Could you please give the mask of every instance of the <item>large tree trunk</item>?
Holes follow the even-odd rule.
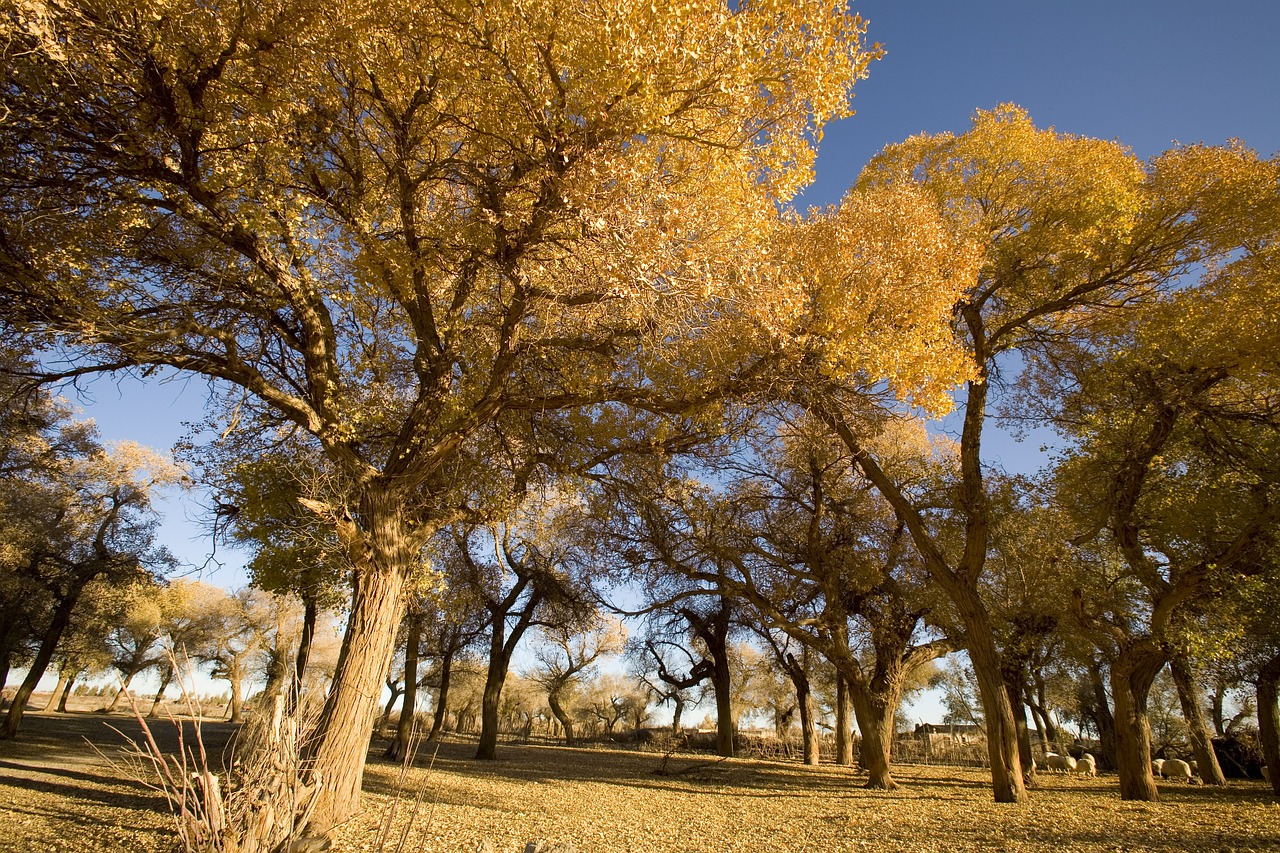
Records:
[[[367,528],[365,535],[350,535],[352,549],[361,558],[353,573],[354,587],[349,619],[334,676],[306,755],[311,771],[310,780],[320,782],[310,823],[318,831],[327,831],[359,810],[361,783],[382,684],[391,660],[398,625],[404,609],[403,589],[407,571],[417,556],[417,544],[402,528],[399,508],[392,496],[371,488],[360,504]]]
[[[1151,732],[1147,709],[1151,685],[1164,663],[1164,658],[1155,653],[1138,650],[1126,650],[1112,663],[1111,674],[1112,697],[1115,705],[1116,753],[1121,799],[1155,802],[1160,799],[1151,768]]]
[[[1190,738],[1199,774],[1204,784],[1225,786],[1226,780],[1212,745],[1212,735],[1201,701],[1200,691],[1196,684],[1195,672],[1189,660],[1179,654],[1170,659],[1170,671],[1177,690],[1184,718],[1188,726]]]
[[[79,594],[79,589],[74,589],[57,606],[42,638],[41,643],[25,679],[17,690],[5,719],[4,727],[0,731],[0,739],[10,739],[16,736],[28,701],[45,672],[68,625]]]
[[[720,648],[713,658],[714,666],[712,684],[716,697],[717,724],[716,741],[716,754],[723,757],[732,757],[734,753],[734,744],[735,728],[732,715],[731,686],[731,675],[728,658],[727,648]]]
[[[853,753],[853,740],[850,729],[850,702],[847,684],[843,676],[837,675],[836,680],[836,702],[835,713],[836,717],[835,740],[835,763],[844,766],[852,766],[854,762]]]
[[[878,697],[850,682],[849,686],[854,710],[861,738],[860,756],[862,768],[869,773],[869,778],[864,787],[871,789],[892,790],[898,786],[891,776],[891,754],[898,697],[894,695]]]
[[[1261,669],[1256,684],[1257,712],[1260,739],[1264,762],[1267,767],[1273,792],[1280,797],[1280,702],[1277,697],[1280,692],[1280,654],[1273,658]]]

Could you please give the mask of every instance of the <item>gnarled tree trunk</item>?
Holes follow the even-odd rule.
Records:
[[[1160,799],[1151,768],[1151,732],[1147,708],[1151,685],[1164,663],[1163,657],[1153,652],[1129,649],[1123,652],[1111,665],[1111,682],[1116,732],[1117,768],[1122,799],[1154,802]]]

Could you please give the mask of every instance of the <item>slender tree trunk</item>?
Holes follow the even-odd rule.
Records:
[[[1026,704],[1022,701],[1023,691],[1019,673],[1005,671],[1005,689],[1014,714],[1014,720],[1017,739],[1019,761],[1025,786],[1032,787],[1036,781],[1035,763],[1026,715]]]
[[[155,718],[159,716],[159,707],[166,691],[174,676],[174,666],[172,664],[164,666],[160,685],[154,697],[152,706],[148,714],[148,718]]]
[[[1151,732],[1147,709],[1150,687],[1164,663],[1164,658],[1155,653],[1138,650],[1126,650],[1112,665],[1111,681],[1116,733],[1117,765],[1122,799],[1155,802],[1160,799],[1151,768]]]
[[[72,673],[66,680],[65,686],[61,692],[56,711],[63,714],[67,713],[67,703],[69,698],[72,693],[77,677],[77,673]]]
[[[416,715],[419,660],[419,653],[421,642],[422,616],[416,609],[409,617],[407,629],[404,675],[404,696],[396,733],[385,754],[388,759],[399,760],[409,753]]]
[[[681,730],[681,720],[684,708],[685,702],[682,696],[678,692],[672,697],[673,701],[672,734],[678,736]]]
[[[1277,697],[1280,692],[1280,654],[1270,660],[1260,671],[1256,684],[1257,713],[1261,746],[1265,765],[1268,769],[1273,793],[1280,797],[1280,702]]]
[[[386,686],[389,692],[389,696],[375,725],[375,731],[379,731],[388,724],[391,713],[397,702],[404,693],[399,680],[394,680],[389,677],[386,682]]]
[[[243,719],[243,708],[244,700],[242,679],[238,677],[232,677],[228,679],[230,686],[230,712],[229,721],[232,723],[240,723]]]
[[[1196,682],[1196,675],[1190,661],[1181,655],[1174,655],[1170,660],[1170,669],[1189,734],[1199,774],[1204,784],[1224,786],[1226,781],[1212,744],[1212,735],[1201,701],[1201,694]]]
[[[803,761],[806,766],[818,766],[820,762],[820,744],[817,732],[812,693],[806,680],[804,685],[803,694],[798,696],[800,712],[803,749]]]
[[[891,775],[891,755],[894,731],[894,724],[898,702],[897,695],[877,696],[853,683],[849,683],[852,702],[861,738],[860,756],[862,768],[870,774],[865,787],[869,789],[892,790],[898,787]]]
[[[509,668],[510,649],[514,648],[514,642],[505,644],[505,615],[495,615],[491,632],[490,651],[486,680],[481,703],[481,729],[476,756],[477,760],[496,760],[500,720],[499,713],[501,694]]]
[[[1088,668],[1090,683],[1093,694],[1093,714],[1098,733],[1101,753],[1100,760],[1100,769],[1112,770],[1118,767],[1118,754],[1115,719],[1108,701],[1107,691],[1100,664],[1097,660],[1091,660]]]
[[[447,712],[447,702],[451,679],[452,663],[455,652],[455,644],[451,642],[446,648],[442,656],[438,690],[435,705],[431,730],[428,739],[433,740],[439,737],[443,730]]]
[[[71,680],[67,674],[60,672],[59,679],[46,704],[42,711],[47,712],[52,711],[57,704],[60,696],[66,688]]]
[[[79,594],[79,588],[68,594],[58,603],[25,679],[19,687],[13,699],[0,734],[0,739],[11,739],[17,735],[27,702],[44,674],[68,625]]]
[[[1223,679],[1216,679],[1212,695],[1211,706],[1212,721],[1216,734],[1220,737],[1224,737],[1226,733],[1225,700],[1226,696],[1226,686]]]
[[[129,687],[133,679],[137,675],[137,670],[133,670],[125,673],[120,687],[109,704],[104,710],[109,713],[116,711],[122,699],[128,692]]]
[[[844,766],[852,766],[854,762],[853,751],[853,740],[850,729],[850,701],[848,687],[844,677],[837,673],[836,682],[836,703],[835,760],[836,764]]]
[[[301,594],[304,607],[303,620],[292,680],[287,689],[286,695],[287,701],[285,706],[288,713],[292,713],[297,708],[307,667],[309,663],[319,609],[316,597],[310,594]]]

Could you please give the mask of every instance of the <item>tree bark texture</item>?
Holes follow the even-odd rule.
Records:
[[[56,711],[63,714],[67,713],[67,702],[72,693],[77,677],[73,672],[66,680],[65,686],[60,693]]]
[[[1155,653],[1138,650],[1126,650],[1112,663],[1111,674],[1112,697],[1115,705],[1116,753],[1121,799],[1154,802],[1160,799],[1151,768],[1151,731],[1147,708],[1151,685],[1164,663],[1163,657]]]
[[[401,529],[400,515],[392,497],[371,489],[361,506],[367,529],[354,543],[361,548],[354,570],[351,610],[334,677],[306,755],[311,780],[320,782],[310,822],[321,833],[352,816],[359,807],[362,776],[382,686],[391,660],[398,625],[404,609],[403,591],[407,573],[417,553],[416,543]]]
[[[1118,767],[1115,719],[1108,701],[1107,691],[1100,664],[1097,660],[1091,660],[1088,669],[1090,685],[1093,695],[1092,713],[1094,722],[1098,732],[1101,753],[1099,769],[1114,770]]]
[[[898,786],[891,776],[891,755],[894,731],[894,717],[898,705],[897,697],[875,696],[866,691],[852,689],[852,702],[861,738],[860,756],[862,768],[870,775],[865,787],[871,789],[892,790]]]
[[[42,710],[46,712],[52,711],[58,703],[59,697],[67,687],[70,679],[65,673],[60,673],[59,679],[46,704]]]
[[[836,764],[844,766],[852,766],[854,762],[853,751],[853,739],[850,729],[850,721],[851,713],[849,693],[847,684],[842,676],[837,675],[836,682],[836,703],[835,760]]]
[[[985,718],[989,761],[991,765],[993,793],[996,802],[1022,804],[1028,800],[1019,755],[1018,732],[1003,675],[1001,661],[988,615],[976,591],[959,586],[953,598],[963,622],[969,656],[978,685]]]
[[[1196,674],[1189,660],[1179,654],[1170,658],[1170,670],[1178,695],[1184,718],[1187,724],[1192,747],[1199,774],[1204,784],[1226,786],[1226,780],[1212,744],[1212,735],[1202,702],[1202,695],[1196,683]]]
[[[571,747],[576,745],[572,721],[560,702],[559,689],[548,693],[548,704],[553,714],[562,727],[565,745]]]

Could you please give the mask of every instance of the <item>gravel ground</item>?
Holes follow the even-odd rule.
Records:
[[[1280,849],[1280,805],[1261,783],[1234,783],[1225,790],[1174,784],[1163,784],[1161,804],[1121,803],[1114,776],[1095,779],[1046,775],[1027,808],[995,805],[984,772],[944,767],[901,766],[896,774],[903,787],[893,792],[868,792],[858,787],[863,777],[848,769],[738,759],[719,761],[699,756],[672,756],[660,776],[661,755],[614,750],[503,744],[498,762],[473,762],[474,743],[457,741],[423,751],[407,773],[380,758],[381,743],[371,749],[361,813],[333,831],[334,851],[474,851],[487,840],[494,853],[521,851],[530,839],[572,843],[579,853],[765,851],[1006,851],[1259,851]],[[108,724],[136,737],[137,723],[118,715],[29,713],[19,741],[0,743],[0,851],[128,851],[170,853],[175,843],[163,796],[130,779],[118,751],[124,740]],[[204,723],[205,743],[214,751],[233,734],[228,724]],[[166,722],[155,729],[174,748],[176,730]]]

